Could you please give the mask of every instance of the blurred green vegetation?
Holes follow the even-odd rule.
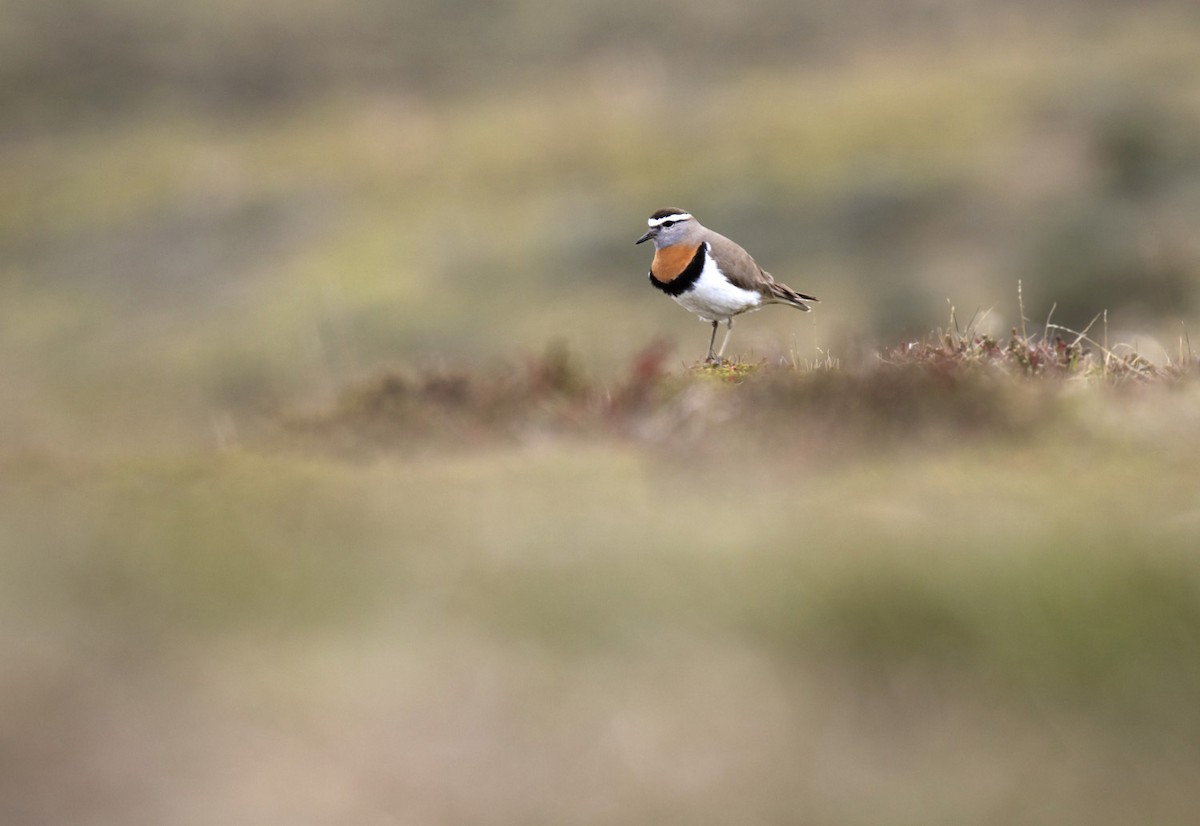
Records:
[[[599,370],[613,369],[657,334],[692,343],[704,335],[700,325],[644,288],[645,254],[629,244],[648,211],[680,203],[750,248],[770,271],[824,299],[814,319],[769,310],[741,325],[735,344],[745,354],[812,353],[816,345],[852,362],[874,342],[919,335],[944,315],[945,302],[987,309],[997,330],[1016,321],[1015,284],[1024,282],[1027,315],[1080,328],[1106,308],[1115,330],[1156,340],[1170,350],[1195,309],[1198,249],[1193,228],[1200,183],[1197,21],[1191,4],[1057,4],[1054,10],[991,3],[683,5],[646,12],[632,4],[564,3],[551,11],[525,4],[223,3],[203,11],[162,3],[10,3],[4,16],[0,142],[3,364],[16,396],[55,410],[53,438],[116,438],[139,418],[187,424],[166,439],[204,430],[212,409],[236,413],[293,400],[393,360],[501,358],[561,338]],[[161,415],[139,416],[151,399]]]
[[[0,649],[0,822],[882,823],[1191,823],[1197,804],[1200,607],[1197,387],[1190,336],[1200,295],[1200,16],[1193,2],[930,0],[631,2],[221,0],[201,6],[141,0],[0,0]],[[740,321],[731,343],[743,366],[705,373],[683,367],[702,353],[708,330],[645,285],[646,251],[631,245],[651,210],[680,205],[747,246],[778,278],[823,300],[809,316],[772,307]],[[881,350],[945,324],[949,300],[986,342],[1052,321],[1088,334],[1125,360],[1121,376],[945,368],[935,336],[894,369],[872,369]]]
[[[381,819],[624,820],[663,811],[701,822],[819,814],[833,822],[869,822],[882,811],[914,824],[936,813],[957,821],[990,822],[1000,811],[1080,823],[1122,823],[1137,812],[1158,822],[1187,822],[1195,796],[1200,678],[1200,572],[1194,555],[1200,512],[1192,479],[1198,447],[1167,451],[1127,432],[1127,420],[1166,415],[1195,432],[1195,391],[1130,400],[1119,427],[1081,414],[1072,430],[912,445],[902,437],[849,456],[761,445],[736,455],[673,439],[661,448],[597,441],[482,447],[352,462],[245,450],[132,462],[33,457],[4,466],[1,522],[6,553],[4,738],[6,810],[59,821],[87,809],[101,822],[214,813],[225,818],[332,822],[340,815],[375,812]],[[72,795],[40,793],[39,781],[69,774]],[[754,445],[759,430],[741,427],[728,438]]]

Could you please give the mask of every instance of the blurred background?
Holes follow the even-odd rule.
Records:
[[[557,342],[602,383],[654,339],[668,339],[683,363],[703,355],[708,329],[646,285],[649,251],[632,245],[652,210],[676,205],[744,244],[778,279],[823,301],[809,316],[772,307],[739,323],[731,349],[749,359],[870,361],[874,350],[988,309],[984,329],[1002,334],[1026,317],[1081,329],[1107,309],[1106,335],[1160,362],[1181,352],[1200,297],[1200,9],[1191,0],[691,0],[497,0],[211,0],[0,0],[0,549],[4,562],[0,693],[0,819],[6,823],[1055,822],[1191,822],[1200,785],[1200,600],[1192,552],[1200,538],[1195,391],[1182,390],[1019,437],[1003,433],[830,457],[662,451],[606,443],[352,460],[257,447],[249,435],[263,419],[330,404],[348,384],[392,365],[462,365],[493,371]]]
[[[1157,337],[1170,352],[1194,310],[1200,253],[1200,72],[1195,48],[1200,12],[1189,2],[1015,3],[963,0],[749,3],[501,2],[216,2],[200,6],[132,0],[5,1],[0,40],[3,308],[4,393],[35,414],[11,426],[82,439],[136,418],[196,426],[212,414],[295,397],[385,362],[436,358],[481,361],[565,341],[586,365],[604,371],[657,335],[678,342],[685,360],[704,350],[705,327],[645,286],[648,252],[631,244],[655,208],[680,205],[746,246],[780,279],[824,300],[812,319],[771,309],[740,325],[735,344],[749,358],[821,347],[844,359],[947,322],[949,300],[963,317],[991,308],[996,330],[1018,321],[1017,284],[1022,281],[1026,314],[1041,324],[1056,303],[1055,321],[1079,329],[1107,308],[1112,333]]]

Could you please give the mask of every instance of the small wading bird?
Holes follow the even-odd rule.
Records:
[[[810,308],[805,301],[818,302],[816,298],[796,291],[778,282],[758,265],[746,250],[731,240],[701,225],[691,214],[679,209],[668,208],[657,210],[648,220],[649,230],[634,243],[653,240],[656,249],[649,274],[651,284],[671,297],[682,306],[713,325],[706,362],[720,364],[731,334],[734,316],[770,304],[785,304],[807,312]],[[714,355],[713,348],[718,325],[721,321],[727,325],[727,332],[720,350]]]

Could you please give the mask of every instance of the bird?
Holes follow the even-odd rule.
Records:
[[[652,213],[647,222],[649,228],[634,244],[652,240],[656,248],[648,276],[652,285],[674,299],[679,304],[713,326],[705,363],[720,365],[732,331],[733,317],[768,304],[784,304],[806,312],[811,309],[806,302],[818,302],[817,298],[797,291],[777,281],[757,264],[748,252],[732,240],[705,227],[687,211],[675,208],[664,208]],[[727,331],[720,350],[714,354],[713,350],[718,324],[726,323]]]

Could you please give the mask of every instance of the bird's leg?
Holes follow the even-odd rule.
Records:
[[[705,362],[708,363],[714,363],[720,360],[714,355],[713,348],[718,325],[718,321],[714,320],[712,323],[712,333]]]
[[[733,320],[731,316],[727,321],[727,332],[723,342],[722,346],[718,352],[717,355],[718,360],[722,359],[724,353],[732,332]],[[715,339],[716,326],[716,322],[714,322],[714,337]]]

